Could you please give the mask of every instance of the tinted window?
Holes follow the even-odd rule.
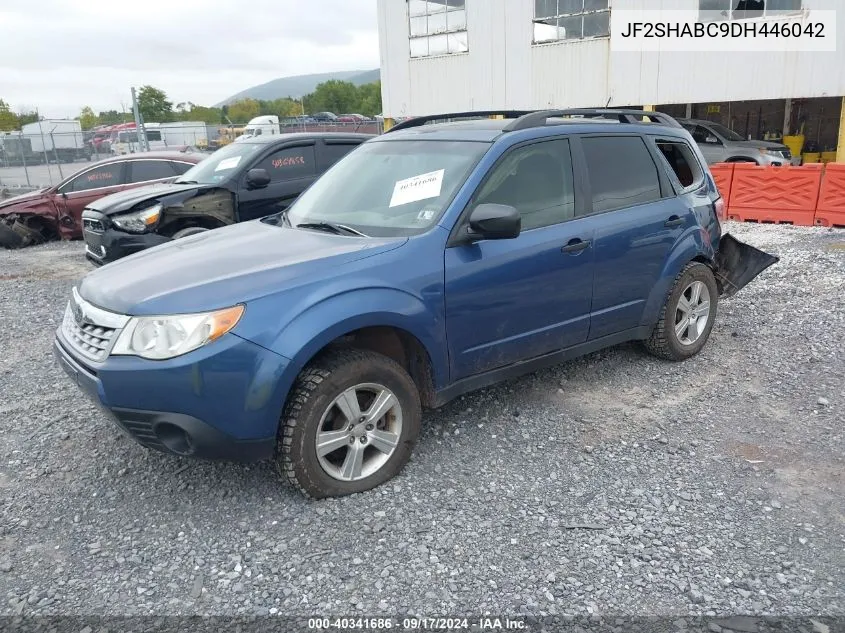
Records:
[[[312,176],[316,174],[314,145],[309,146],[289,147],[273,153],[259,162],[255,167],[266,169],[273,182]]]
[[[497,203],[515,207],[521,214],[523,231],[559,223],[574,217],[574,196],[572,164],[568,140],[561,139],[533,144],[513,150],[496,165],[476,197],[475,203]]]
[[[121,172],[124,164],[116,162],[93,169],[83,173],[70,182],[66,190],[76,192],[99,188],[115,186],[122,184]]]
[[[169,161],[140,160],[130,162],[130,182],[134,183],[169,178],[171,178],[177,175],[173,170]]]
[[[170,167],[174,172],[175,174],[179,175],[183,174],[194,166],[192,164],[173,161],[169,163]]]
[[[321,148],[322,158],[321,163],[325,169],[334,164],[359,145],[359,143],[327,143]]]
[[[680,142],[658,141],[657,145],[669,165],[672,169],[681,185],[685,188],[689,187],[699,180],[701,173],[698,163],[689,147],[686,143]]]
[[[661,199],[657,168],[643,140],[639,137],[586,137],[582,141],[592,192],[593,212],[607,211],[646,203]]]

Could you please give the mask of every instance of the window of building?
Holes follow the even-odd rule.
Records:
[[[610,11],[610,0],[534,0],[534,43],[543,43],[563,40],[582,39],[609,36]]]
[[[468,52],[467,24],[465,0],[408,0],[409,16],[410,57],[423,57]]]
[[[593,212],[601,212],[630,207],[655,201],[661,198],[659,179],[657,168],[646,145],[640,137],[588,137],[581,139],[592,191]]]
[[[773,17],[802,11],[802,0],[699,0],[700,21],[705,22],[746,19],[765,17]]]

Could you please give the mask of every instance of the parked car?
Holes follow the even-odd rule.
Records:
[[[101,197],[120,191],[137,188],[150,183],[173,179],[189,170],[192,166],[204,159],[205,155],[172,151],[168,152],[154,152],[111,158],[93,163],[54,186],[0,201],[0,245],[11,249],[57,239],[78,239],[82,237],[82,212],[86,205]]]
[[[368,120],[364,115],[358,114],[342,114],[337,117],[337,122],[350,123],[359,123],[364,122]]]
[[[322,497],[362,492],[389,480],[405,466],[420,431],[421,409],[440,406],[463,393],[618,343],[639,339],[657,357],[680,362],[699,353],[711,333],[720,296],[730,296],[778,259],[721,233],[724,207],[705,162],[689,134],[669,116],[653,114],[658,123],[639,123],[643,110],[537,111],[526,116],[424,125],[426,119],[413,120],[367,142],[334,165],[284,212],[165,245],[93,271],[73,291],[53,348],[62,368],[142,445],[176,455],[247,460],[273,458],[281,474],[310,497]],[[615,119],[618,124],[559,118],[574,114]]]
[[[747,140],[737,133],[720,124],[704,120],[690,119],[678,119],[682,126],[688,130],[700,148],[709,165],[721,162],[752,162],[758,165],[770,165],[779,166],[791,164],[792,156],[788,147],[782,144],[769,141]]]
[[[334,113],[328,112],[319,112],[310,116],[314,121],[323,123],[328,122],[336,122],[338,117]]]
[[[119,193],[91,202],[82,214],[87,258],[96,264],[103,264],[166,242],[245,220],[256,219],[284,209],[327,168],[371,136],[360,134],[308,134],[257,135],[225,146],[172,182]]]

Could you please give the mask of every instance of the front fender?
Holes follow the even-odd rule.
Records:
[[[697,258],[705,260],[712,265],[716,255],[712,241],[706,229],[699,227],[693,227],[684,232],[670,252],[658,280],[650,294],[643,313],[642,326],[650,326],[656,323],[661,309],[672,287],[677,276],[688,263]]]
[[[446,356],[445,326],[442,316],[442,305],[434,303],[428,305],[419,297],[409,292],[387,287],[369,287],[344,291],[325,298],[303,310],[276,331],[237,332],[239,335],[292,360],[290,371],[297,373],[323,348],[335,339],[358,329],[368,327],[394,327],[414,336],[425,348],[431,361],[435,388],[444,387],[448,379],[448,360]],[[268,315],[259,315],[258,320],[264,321]]]

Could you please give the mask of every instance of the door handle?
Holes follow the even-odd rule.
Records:
[[[676,215],[673,215],[664,222],[664,227],[672,227],[679,226],[685,223],[685,219],[680,217]]]
[[[575,238],[569,242],[566,246],[562,247],[561,250],[564,253],[571,254],[578,253],[584,250],[590,246],[590,241],[584,241],[579,238]]]

